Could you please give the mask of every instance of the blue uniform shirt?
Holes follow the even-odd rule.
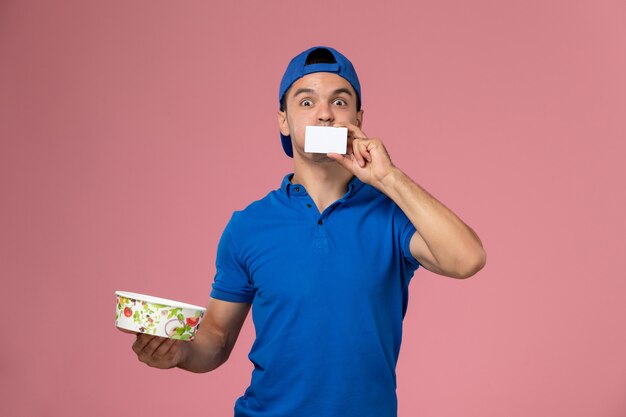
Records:
[[[381,192],[355,178],[350,181],[347,194],[320,213],[302,185],[290,183],[292,175],[287,175],[279,188],[241,211],[235,212],[223,233],[217,250],[216,271],[211,297],[225,301],[252,303],[252,315],[257,337],[248,356],[254,366],[250,386],[235,404],[235,417],[395,417],[397,413],[396,382],[395,370],[401,343],[403,318],[407,309],[409,281],[420,264],[410,255],[409,242],[416,229],[396,204]]]

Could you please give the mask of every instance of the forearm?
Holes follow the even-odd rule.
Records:
[[[185,351],[180,363],[176,366],[182,369],[197,373],[209,372],[217,368],[227,360],[230,354],[231,348],[229,348],[229,338],[225,335],[205,325],[200,327],[195,340],[190,342],[185,343]]]
[[[399,169],[394,167],[390,174],[385,177],[377,187],[393,200],[407,216],[428,248],[440,272],[449,276],[461,276],[470,275],[484,265],[485,259],[485,254],[480,240],[474,231],[449,209],[432,196],[424,189],[413,181]]]

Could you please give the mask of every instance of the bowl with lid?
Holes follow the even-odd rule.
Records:
[[[115,324],[119,328],[135,332],[187,341],[194,340],[202,318],[205,313],[205,308],[185,303],[153,296],[123,291],[116,291],[116,317]]]

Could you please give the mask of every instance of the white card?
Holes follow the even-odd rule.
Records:
[[[306,126],[305,135],[305,152],[314,153],[330,153],[346,154],[347,146],[347,128],[343,127]]]

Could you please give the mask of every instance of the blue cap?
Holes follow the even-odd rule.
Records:
[[[284,96],[293,83],[304,76],[308,74],[319,72],[324,72],[335,73],[347,80],[352,86],[356,92],[359,103],[361,102],[361,93],[360,84],[355,70],[351,62],[343,55],[334,49],[329,47],[317,46],[304,51],[292,59],[287,68],[281,80],[279,91],[279,106],[282,101]],[[311,52],[321,50],[327,54],[329,52],[334,59],[335,63],[314,63],[307,65],[307,61]],[[293,150],[290,136],[285,136],[280,133],[283,148],[285,152],[289,157],[293,157]]]

